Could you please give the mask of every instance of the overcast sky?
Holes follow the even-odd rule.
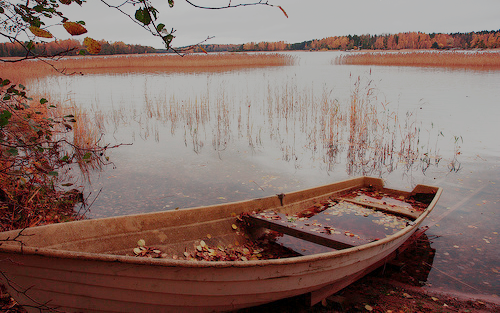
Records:
[[[239,44],[249,42],[272,41],[283,41],[290,43],[341,35],[381,34],[416,31],[427,33],[440,32],[444,33],[465,32],[500,29],[500,0],[268,0],[272,4],[281,5],[288,14],[288,18],[277,8],[262,6],[244,7],[220,10],[206,10],[194,8],[182,0],[176,0],[173,8],[169,8],[167,0],[152,0],[153,5],[160,11],[159,21],[176,30],[173,46],[183,46],[197,43],[210,36],[215,37],[206,43],[225,43]],[[98,0],[89,0],[80,8],[76,5],[63,8],[71,20],[85,20],[89,33],[84,36],[111,41],[122,41],[129,44],[139,44],[162,48],[162,43],[116,10],[110,9]],[[192,0],[197,4],[214,6],[227,4],[229,0]],[[49,29],[61,39],[68,37],[64,32],[58,33],[54,27]],[[107,0],[111,3],[120,3],[124,0]],[[233,0],[232,3],[243,2]]]

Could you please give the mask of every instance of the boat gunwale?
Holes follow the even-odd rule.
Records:
[[[5,241],[0,244],[0,253],[13,253],[25,255],[35,255],[45,257],[51,257],[63,259],[72,259],[88,261],[117,262],[125,264],[144,265],[166,267],[207,268],[230,268],[234,267],[241,268],[277,265],[297,264],[331,259],[340,257],[384,245],[404,236],[417,229],[422,222],[434,208],[442,192],[442,188],[423,185],[425,187],[429,187],[436,190],[432,201],[416,220],[406,227],[395,233],[382,239],[365,244],[345,249],[309,255],[277,259],[238,261],[206,261],[178,260],[163,258],[142,258],[134,256],[117,255],[101,253],[94,253],[38,247],[32,247],[21,244],[19,241]],[[250,202],[267,198],[258,198],[222,204],[225,205],[236,204],[246,202]],[[186,210],[197,210],[220,206],[220,205],[203,206],[185,209]],[[157,214],[163,212],[152,212],[150,213],[129,215],[118,217],[121,218],[131,217],[148,214]],[[321,186],[294,192],[302,192],[328,186],[333,184],[329,184]],[[3,233],[18,233],[23,230],[14,230]],[[112,219],[117,217],[109,217],[108,219]],[[88,223],[93,220],[87,220]],[[49,227],[52,225],[45,225]]]

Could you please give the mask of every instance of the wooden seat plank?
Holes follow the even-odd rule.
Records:
[[[251,225],[266,228],[304,240],[339,250],[348,248],[367,243],[373,241],[353,234],[349,231],[336,228],[335,229],[324,225],[316,225],[308,219],[299,219],[295,217],[289,217],[283,213],[267,212],[248,215],[244,216],[245,221]]]
[[[400,216],[406,217],[415,220],[420,216],[421,212],[415,210],[411,210],[407,208],[399,206],[392,206],[381,204],[371,202],[367,202],[348,198],[337,198],[339,200],[367,207],[387,213]]]

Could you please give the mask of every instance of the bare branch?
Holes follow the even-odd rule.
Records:
[[[266,1],[261,0],[257,2],[234,4],[236,5],[231,4],[231,0],[229,0],[228,4],[224,6],[215,7],[200,5],[196,4],[189,0],[185,0],[187,3],[194,7],[204,9],[211,9],[215,10],[233,8],[239,7],[250,6],[261,5],[274,7],[274,5],[270,4]]]

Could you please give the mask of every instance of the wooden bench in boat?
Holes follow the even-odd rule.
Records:
[[[351,199],[347,198],[338,198],[340,200],[367,207],[380,211],[394,215],[406,217],[412,220],[416,220],[420,216],[421,212],[411,209],[407,207],[397,206],[391,206],[386,204],[382,204]]]
[[[373,241],[373,239],[364,238],[350,231],[317,224],[308,219],[302,220],[298,218],[288,216],[283,213],[265,212],[242,216],[244,220],[251,225],[265,228],[324,246],[338,250],[352,247],[368,243]]]
[[[290,216],[283,213],[263,211],[262,212],[244,216],[245,221],[252,226],[264,228],[317,244],[338,250],[344,249],[369,243],[379,239],[372,235],[359,233],[357,229],[342,229],[338,227],[339,223],[336,225],[329,223],[325,223],[325,218],[320,222],[316,221],[315,217],[321,215],[322,213],[309,218],[300,218],[296,216]],[[385,214],[403,217],[407,219],[409,223],[417,218],[421,213],[409,206],[401,206],[383,202],[378,203],[356,199],[342,198],[335,198],[333,202],[344,202],[382,212]],[[345,228],[350,226],[342,224]]]

